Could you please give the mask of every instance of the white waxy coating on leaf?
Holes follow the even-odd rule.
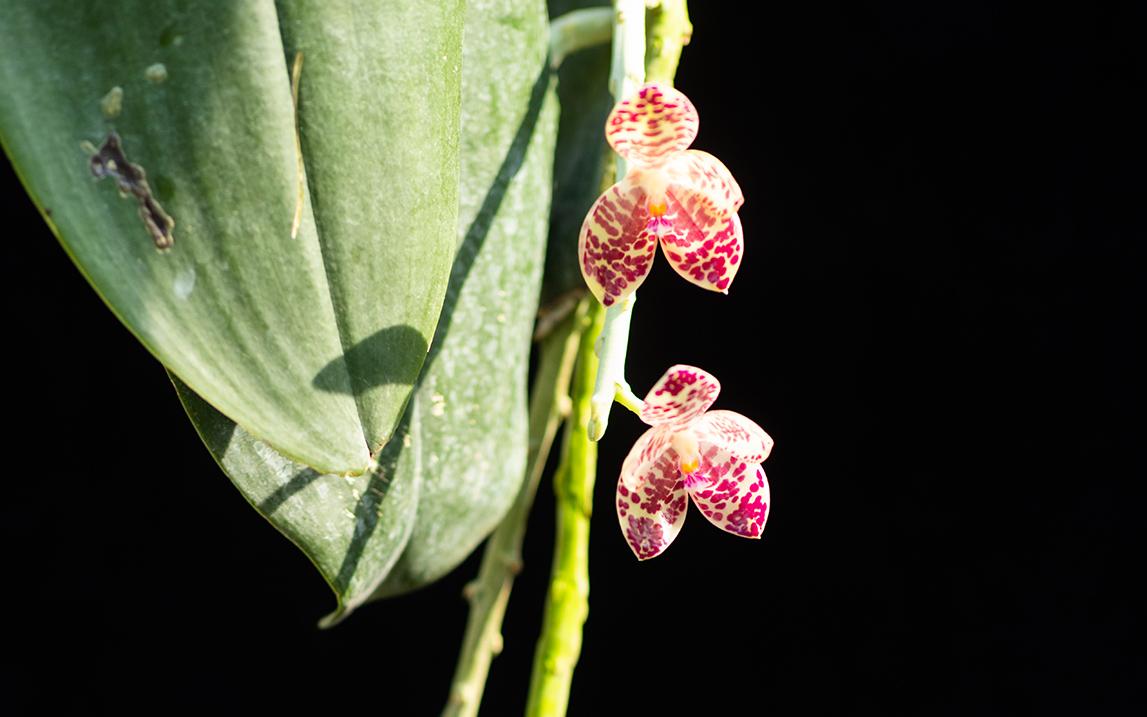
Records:
[[[113,86],[103,97],[100,102],[101,111],[105,119],[116,119],[122,112],[124,92],[123,88],[119,86]]]
[[[196,271],[194,266],[189,266],[179,272],[175,277],[173,284],[173,290],[176,296],[182,300],[187,300],[191,295],[194,289],[196,281]]]
[[[161,84],[167,80],[168,74],[166,66],[162,63],[155,63],[145,68],[145,78],[150,82],[154,84]]]

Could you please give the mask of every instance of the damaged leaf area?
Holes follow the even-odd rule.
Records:
[[[51,207],[50,226],[75,264],[121,321],[161,363],[215,409],[288,459],[326,475],[361,474],[370,469],[371,455],[391,440],[426,356],[449,281],[457,214],[462,8],[460,0],[443,3],[303,3],[296,0],[220,3],[213,0],[117,0],[114,13],[95,0],[0,1],[0,143],[38,208]],[[294,102],[290,80],[290,59],[305,49],[308,63]],[[84,157],[75,148],[85,139],[94,144]],[[332,42],[330,33],[355,41]]]
[[[174,240],[173,231],[175,222],[154,197],[147,181],[146,174],[142,167],[129,161],[123,151],[120,137],[114,131],[109,133],[104,143],[90,159],[90,168],[93,175],[98,179],[109,177],[113,178],[121,196],[135,198],[139,206],[139,215],[158,250],[168,250],[173,246]]]

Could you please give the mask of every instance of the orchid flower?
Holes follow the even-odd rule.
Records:
[[[743,255],[743,235],[737,212],[744,198],[730,172],[719,160],[706,152],[686,149],[693,141],[698,131],[698,114],[686,95],[661,83],[650,83],[616,105],[606,121],[606,137],[611,147],[629,162],[629,172],[595,201],[585,218],[579,237],[579,261],[584,278],[596,298],[608,307],[632,294],[645,281],[659,244],[674,269],[687,280],[706,289],[727,293]]]
[[[736,412],[724,410],[708,411],[721,389],[717,380],[705,371],[684,364],[671,367],[647,394],[640,412],[642,421],[653,426],[636,441],[624,462],[617,487],[616,502],[621,531],[638,559],[643,560],[660,555],[676,537],[684,523],[688,496],[710,522],[729,533],[750,538],[760,538],[769,512],[769,487],[761,463],[768,457],[774,441],[754,422]]]

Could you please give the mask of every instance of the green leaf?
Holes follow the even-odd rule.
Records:
[[[276,0],[287,55],[305,54],[300,86],[299,123],[315,217],[351,383],[372,452],[387,441],[410,395],[440,313],[455,250],[452,234],[457,221],[459,141],[461,0],[428,3],[423,0],[331,2]],[[340,390],[333,374],[328,386],[321,375],[315,382],[321,389]]]
[[[396,594],[433,581],[460,563],[498,523],[512,501],[524,473],[527,446],[526,385],[531,332],[535,317],[549,214],[552,154],[556,134],[557,108],[546,58],[548,33],[543,3],[538,0],[480,0],[468,3],[462,109],[462,166],[460,222],[448,235],[457,248],[441,319],[415,394],[406,410],[402,440],[391,440],[380,457],[381,472],[369,479],[387,482],[386,495],[374,498],[361,477],[353,485],[338,476],[298,475],[306,467],[290,463],[269,446],[228,427],[229,422],[183,390],[181,396],[206,443],[246,498],[310,557],[340,598],[339,609],[325,621],[333,624],[366,598],[385,576],[386,581],[375,596]],[[356,530],[356,514],[378,517],[373,531]],[[335,493],[342,480],[349,488]]]
[[[509,507],[524,476],[528,436],[526,394],[529,349],[537,305],[549,216],[553,155],[558,110],[548,60],[548,21],[542,0],[471,0],[468,4],[464,52],[462,126],[462,174],[460,243],[439,331],[411,406],[422,427],[422,440],[415,444],[422,457],[423,477],[416,524],[406,551],[378,592],[380,597],[401,593],[432,582],[458,565],[497,525]]]
[[[445,290],[453,252],[451,236],[457,215],[457,158],[462,2],[280,3],[282,26],[273,0],[223,3],[200,0],[38,0],[0,0],[0,81],[6,96],[0,107],[0,141],[55,234],[108,305],[157,358],[218,410],[292,459],[327,473],[362,472],[371,450],[387,440],[418,375]],[[300,175],[286,53],[305,48],[300,119],[307,176]],[[114,129],[125,157],[102,153],[102,168],[113,176],[97,182],[82,144],[101,147]],[[165,239],[165,215],[174,219],[172,248],[159,253],[152,239]],[[303,199],[301,224],[292,236],[300,195]]]

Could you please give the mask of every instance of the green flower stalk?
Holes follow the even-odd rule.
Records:
[[[557,503],[556,543],[542,631],[536,650],[526,714],[530,717],[554,717],[566,714],[574,668],[580,654],[583,628],[589,609],[588,543],[593,490],[596,474],[595,442],[605,431],[610,406],[615,399],[639,413],[641,404],[624,380],[624,363],[633,298],[631,293],[627,300],[610,309],[595,301],[591,313],[601,330],[598,341],[583,341],[572,394],[573,408],[567,424],[562,461],[554,480]],[[651,10],[654,56],[646,57],[646,3],[641,0],[617,0],[611,87],[617,100],[631,96],[644,81],[647,61],[665,75],[652,78],[670,83],[681,48],[691,33],[684,1],[666,2]],[[616,178],[623,180],[629,167],[620,152]]]
[[[554,481],[557,504],[554,555],[541,635],[536,649],[526,714],[532,717],[547,717],[565,715],[574,668],[580,655],[583,625],[588,615],[589,576],[588,567],[588,543],[597,452],[585,431],[589,418],[591,390],[598,363],[594,350],[594,337],[601,331],[605,311],[594,301],[590,313],[592,324],[583,336],[571,393],[572,405],[567,423],[562,455]]]

